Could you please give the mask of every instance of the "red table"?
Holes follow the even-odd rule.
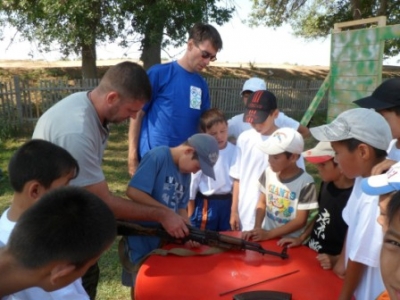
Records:
[[[291,293],[293,300],[324,299],[322,300],[337,299],[343,282],[330,270],[323,270],[316,259],[316,252],[306,247],[288,248],[289,258],[284,260],[278,257],[260,254],[252,251],[229,251],[208,256],[200,256],[182,257],[171,255],[165,256],[153,255],[149,257],[141,267],[138,274],[135,289],[135,300],[153,300],[157,299],[192,300],[233,299],[234,295],[249,291],[264,290],[272,290]],[[290,275],[275,279],[220,296],[220,294],[274,277],[297,270],[298,272]],[[282,249],[276,245],[276,240],[260,243],[266,249],[280,252]],[[208,247],[202,246],[198,251],[203,251]]]

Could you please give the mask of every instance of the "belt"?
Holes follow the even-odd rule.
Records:
[[[210,200],[231,200],[232,198],[232,193],[222,194],[218,194],[208,195],[210,196],[205,195],[200,192],[198,192],[196,196],[199,197],[204,198]]]

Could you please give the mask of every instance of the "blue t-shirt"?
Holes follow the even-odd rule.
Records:
[[[191,173],[181,173],[173,160],[171,153],[170,148],[166,146],[161,146],[153,149],[146,154],[141,161],[134,175],[128,185],[148,194],[159,202],[167,206],[177,213],[179,209],[186,209],[189,199],[189,190],[191,177]],[[131,259],[134,263],[138,263],[142,258],[154,249],[158,247],[159,239],[155,237],[139,236],[128,236],[128,243],[131,251],[130,255]],[[156,224],[153,222],[139,222],[143,225]]]
[[[174,147],[179,145],[185,141],[191,136],[199,131],[199,120],[202,113],[210,108],[210,104],[208,86],[206,82],[199,74],[188,72],[176,62],[156,65],[149,69],[148,74],[152,88],[152,100],[142,109],[146,112],[142,122],[139,143],[139,156],[142,157],[151,149],[158,146],[165,146]]]

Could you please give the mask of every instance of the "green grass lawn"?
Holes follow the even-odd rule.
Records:
[[[127,185],[130,178],[127,171],[127,134],[128,128],[127,124],[117,125],[112,126],[111,133],[107,149],[104,156],[103,164],[103,168],[110,190],[114,193],[120,196],[124,196]],[[130,289],[122,286],[120,282],[121,267],[119,263],[117,249],[117,240],[111,248],[101,258],[99,263],[101,272],[97,299],[102,300],[107,300],[130,299]],[[0,167],[3,171],[3,175],[0,180],[0,211],[1,213],[9,206],[12,199],[12,191],[8,183],[7,166],[9,160],[15,150],[26,141],[29,137],[8,139],[0,143]],[[307,171],[316,178],[317,188],[319,185],[319,178],[316,176],[317,172],[314,166],[307,164]],[[311,137],[306,140],[306,149],[314,146],[315,142]]]

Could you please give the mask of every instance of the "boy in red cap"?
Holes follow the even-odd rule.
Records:
[[[329,142],[319,142],[315,147],[303,152],[303,157],[310,163],[315,165],[322,180],[318,200],[319,206],[318,213],[308,225],[302,234],[296,238],[283,238],[277,244],[292,247],[300,245],[306,242],[306,245],[318,253],[317,258],[323,269],[332,269],[336,262],[342,249],[347,229],[347,225],[342,217],[342,211],[346,205],[354,184],[354,179],[347,178],[341,171],[334,159],[335,154]]]

